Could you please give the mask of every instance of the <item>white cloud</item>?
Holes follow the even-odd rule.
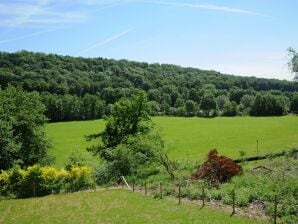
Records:
[[[32,27],[36,26],[43,27],[48,25],[70,23],[84,22],[87,18],[87,14],[83,12],[74,11],[68,10],[62,10],[58,8],[55,4],[50,1],[44,0],[39,0],[32,3],[25,2],[21,1],[16,2],[0,3],[0,16],[1,22],[0,26],[13,27],[24,27],[28,26]]]
[[[126,30],[125,30],[108,38],[104,40],[94,44],[81,51],[78,53],[79,55],[90,51],[94,49],[109,43],[114,40],[115,40],[125,35],[134,29],[128,29]]]
[[[211,4],[207,4],[189,3],[185,2],[169,1],[153,1],[147,0],[149,1],[143,0],[145,1],[139,1],[141,2],[154,4],[165,5],[173,6],[178,7],[195,8],[209,10],[216,11],[220,11],[229,13],[246,14],[251,15],[266,16],[267,18],[267,15],[259,13],[249,10],[237,8],[230,7],[219,5]]]
[[[194,8],[208,10],[225,12],[230,13],[264,16],[266,15],[249,10],[212,4],[205,4],[189,3],[182,1],[134,0],[101,0],[62,0],[58,1],[50,0],[41,0],[25,1],[21,0],[15,1],[9,1],[0,3],[0,17],[1,21],[0,26],[14,27],[35,26],[43,26],[55,24],[74,23],[83,22],[87,20],[91,14],[103,9],[131,3],[134,4],[149,4],[166,5],[176,7]],[[76,10],[71,9],[72,6],[76,6]]]
[[[57,27],[56,29],[44,30],[33,33],[26,35],[20,36],[13,38],[2,40],[0,40],[0,44],[6,43],[7,42],[11,42],[13,41],[25,39],[36,36],[46,33],[51,32],[57,30]]]

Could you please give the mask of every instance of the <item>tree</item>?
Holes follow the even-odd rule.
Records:
[[[139,92],[139,93],[131,97],[131,99],[123,98],[116,102],[113,108],[111,116],[107,118],[105,130],[101,133],[96,135],[90,135],[88,139],[96,138],[101,137],[102,142],[99,146],[88,149],[92,151],[96,154],[100,154],[103,159],[108,160],[110,159],[110,151],[114,149],[118,145],[125,142],[129,136],[133,136],[139,133],[147,133],[150,129],[150,119],[149,114],[150,110],[149,106],[147,102],[147,98],[144,92]]]
[[[229,98],[225,95],[219,95],[216,99],[217,108],[221,111],[223,110],[226,103],[229,102]]]
[[[276,96],[268,93],[264,95],[258,94],[257,94],[252,106],[251,111],[251,115],[258,116],[279,116],[283,115],[287,113],[288,107],[286,99],[282,96]]]
[[[290,108],[291,112],[296,113],[294,114],[298,114],[298,94],[295,94],[292,99],[291,102]]]
[[[243,105],[244,105],[244,107],[248,109],[249,108],[253,105],[254,97],[255,96],[249,95],[244,95],[241,99],[240,103]]]
[[[200,105],[200,109],[204,111],[205,116],[210,116],[210,111],[215,110],[216,110],[216,103],[215,99],[213,95],[209,93],[205,93],[202,98]]]
[[[290,70],[295,74],[294,78],[294,81],[298,81],[298,54],[294,49],[290,47],[289,49],[288,47],[288,50],[290,58],[289,64]]]
[[[229,101],[224,105],[223,116],[236,116],[238,112],[237,109],[237,103],[233,101],[231,102]]]
[[[156,114],[161,115],[170,115],[185,116],[185,101],[192,100],[198,105],[207,99],[201,99],[207,95],[215,97],[223,95],[236,102],[241,112],[249,113],[241,103],[242,95],[256,95],[256,91],[263,95],[272,90],[277,90],[284,96],[291,98],[292,94],[298,91],[298,83],[282,80],[257,78],[253,77],[240,77],[227,75],[216,72],[165,64],[149,64],[130,61],[99,58],[80,58],[22,51],[13,53],[0,52],[0,86],[5,89],[8,85],[21,86],[26,91],[38,91],[41,95],[42,101],[46,107],[46,115],[51,122],[61,121],[95,119],[105,115],[110,115],[112,105],[122,97],[128,97],[140,90],[145,90],[149,100],[157,102],[160,109]],[[291,49],[291,70],[297,74],[297,52]],[[214,107],[199,110],[198,114],[204,116],[212,116],[216,115]],[[216,103],[221,114],[224,103]]]
[[[194,101],[192,100],[187,100],[185,103],[185,107],[186,115],[189,116],[194,116],[196,112],[196,105]]]
[[[230,91],[230,101],[234,101],[238,104],[239,104],[241,99],[245,93],[245,91],[244,90],[239,88],[235,86],[234,86],[230,89],[229,93]]]
[[[165,167],[167,172],[173,177],[172,166],[164,150],[164,144],[162,139],[159,134],[153,131],[151,120],[149,116],[150,109],[147,100],[146,94],[144,92],[140,92],[130,98],[124,98],[118,101],[114,106],[111,116],[108,117],[104,131],[99,134],[89,136],[88,139],[97,139],[100,137],[102,142],[98,145],[88,148],[88,150],[93,152],[95,155],[99,155],[106,162],[110,172],[112,172],[111,176],[132,175],[136,175],[141,173],[153,163],[157,163]]]
[[[32,165],[36,163],[46,163],[49,158],[47,153],[50,146],[45,134],[44,127],[47,120],[44,115],[45,107],[40,101],[39,95],[36,93],[26,93],[21,88],[9,87],[4,90],[0,90],[0,169],[7,169],[15,164],[18,164],[24,167]]]

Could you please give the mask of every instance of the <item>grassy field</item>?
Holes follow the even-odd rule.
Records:
[[[191,224],[200,223],[210,224],[231,223],[240,223],[244,224],[249,223],[258,223],[242,217],[235,216],[208,208],[201,209],[198,205],[177,205],[176,202],[165,200],[159,200],[142,196],[138,194],[121,190],[104,190],[97,192],[83,192],[64,195],[55,195],[39,198],[8,200],[0,201],[0,223],[8,224],[13,223],[33,224],[36,223],[52,224],[59,223],[103,223],[107,224],[128,223],[134,223],[138,224],[145,223],[176,223]]]
[[[88,121],[68,122],[64,122],[54,123],[48,124],[46,128],[47,134],[50,139],[52,143],[53,148],[50,153],[55,157],[55,165],[58,167],[64,167],[65,163],[72,151],[80,151],[84,155],[90,160],[96,162],[96,158],[86,151],[86,147],[93,143],[85,141],[85,136],[91,134],[97,133],[104,129],[104,124],[103,120],[96,120],[94,121]]]
[[[152,119],[164,137],[168,149],[172,158],[176,159],[195,160],[202,160],[210,149],[217,148],[221,154],[227,155],[238,159],[240,150],[245,151],[247,155],[256,155],[256,140],[259,139],[259,154],[263,153],[279,151],[287,147],[298,143],[298,116],[285,116],[283,117],[235,117],[231,118],[223,117],[219,117],[210,119],[202,118],[155,117]],[[91,143],[85,141],[84,136],[93,133],[103,130],[105,123],[101,120],[95,121],[66,122],[47,124],[47,134],[52,140],[54,148],[52,153],[56,158],[56,166],[63,166],[71,151],[75,150],[79,150],[86,154],[91,160],[96,160],[84,150]]]

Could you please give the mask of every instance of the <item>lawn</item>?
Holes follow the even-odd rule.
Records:
[[[61,223],[103,223],[107,224],[128,223],[134,223],[138,224],[145,223],[150,223],[154,224],[159,223],[181,223],[185,224],[192,223],[218,224],[235,223],[258,223],[255,221],[249,220],[245,218],[237,216],[230,216],[230,214],[208,208],[201,208],[197,205],[177,205],[176,202],[168,200],[160,200],[149,197],[142,196],[138,194],[122,190],[104,190],[96,192],[83,192],[64,195],[53,195],[40,198],[5,200],[0,202],[0,223],[8,224],[13,223],[31,224],[38,223],[50,224]]]
[[[256,141],[259,140],[259,154],[279,151],[287,147],[298,144],[298,116],[284,116],[282,117],[220,117],[207,119],[203,118],[153,117],[153,120],[165,139],[166,145],[172,158],[176,159],[195,160],[202,161],[206,154],[210,149],[217,148],[221,154],[227,155],[238,159],[240,150],[245,151],[247,155],[256,155]],[[66,122],[47,124],[47,134],[52,139],[53,147],[52,153],[56,158],[56,166],[60,167],[64,165],[67,158],[73,150],[77,150],[81,151],[87,156],[94,161],[96,160],[84,149],[89,145],[93,143],[86,142],[84,136],[101,131],[104,127],[103,119],[94,121]]]

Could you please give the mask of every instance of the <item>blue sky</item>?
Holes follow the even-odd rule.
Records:
[[[118,59],[127,59],[139,61],[166,63],[209,69],[231,74],[283,79],[291,80],[293,76],[289,71],[287,65],[287,48],[290,46],[298,50],[298,18],[297,13],[298,1],[290,0],[223,0],[219,1],[205,0],[189,0],[185,1],[171,0],[59,0],[0,0],[0,51],[7,51],[12,52],[24,49],[32,51],[87,57],[104,57]]]

